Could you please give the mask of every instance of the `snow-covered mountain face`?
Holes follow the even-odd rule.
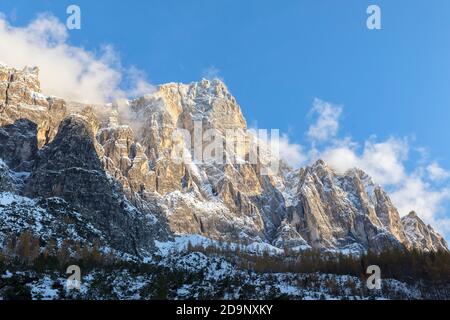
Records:
[[[417,215],[414,211],[402,218],[402,224],[403,224],[406,236],[410,243],[412,247],[419,250],[430,251],[444,250],[448,250],[447,244],[443,237],[434,230],[430,225],[426,225]]]
[[[362,251],[368,249],[376,251],[394,247],[414,248],[426,251],[448,248],[441,236],[414,215],[401,219],[389,196],[362,171],[355,169],[340,176],[322,161],[297,171],[289,169],[281,160],[273,171],[274,156],[266,149],[252,158],[252,150],[246,142],[239,148],[232,148],[227,131],[232,130],[247,142],[256,139],[249,131],[238,104],[222,82],[217,80],[186,84],[168,84],[160,86],[156,92],[116,106],[87,106],[41,95],[37,68],[20,70],[0,66],[0,242],[5,234],[30,229],[44,239],[69,237],[81,241],[92,242],[97,236],[106,246],[121,252],[141,257],[154,250],[154,240],[163,241],[180,234],[198,234],[214,240],[250,243],[269,243],[280,248],[287,247],[301,249],[312,247],[328,250]],[[173,150],[181,146],[177,133],[181,130],[192,137],[212,131],[226,142],[225,161],[197,160],[193,151],[186,147],[186,152],[192,161],[174,161]],[[65,223],[73,231],[63,233]],[[203,141],[201,147],[208,147],[208,141]]]
[[[301,236],[312,246],[318,248],[343,248],[351,251],[369,249],[374,251],[403,246],[410,248],[411,244],[406,234],[398,212],[387,195],[380,186],[375,185],[369,176],[359,169],[353,169],[341,175],[335,172],[320,160],[312,166],[300,170],[297,177],[298,182],[293,191],[298,202],[291,207],[287,224]]]

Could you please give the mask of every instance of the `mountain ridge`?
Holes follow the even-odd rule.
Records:
[[[0,195],[25,197],[32,216],[32,199],[60,199],[70,214],[79,214],[96,229],[107,246],[127,254],[143,257],[155,249],[154,241],[168,240],[178,235],[198,234],[217,241],[271,244],[279,248],[312,248],[345,252],[380,251],[391,248],[413,248],[423,251],[448,250],[447,243],[431,226],[427,226],[416,216],[401,217],[385,191],[373,183],[367,174],[356,168],[339,175],[322,160],[299,170],[289,169],[281,160],[278,164],[284,174],[261,174],[265,171],[272,172],[267,160],[274,158],[269,149],[258,155],[253,163],[248,160],[252,151],[247,143],[235,148],[225,148],[226,160],[222,163],[199,161],[173,162],[172,152],[180,143],[174,136],[180,128],[193,136],[211,131],[225,139],[227,129],[236,130],[246,142],[256,139],[247,130],[247,125],[240,107],[223,82],[204,80],[187,84],[171,83],[162,85],[153,93],[117,105],[101,106],[77,104],[41,94],[37,68],[16,69],[5,66],[0,67]],[[0,233],[15,232],[22,227],[12,221],[7,225],[0,221]],[[0,205],[0,212],[18,215],[10,201]],[[86,236],[82,241],[94,241],[93,236]],[[202,147],[209,145],[202,141]]]

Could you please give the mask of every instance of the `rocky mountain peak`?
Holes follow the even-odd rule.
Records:
[[[376,186],[368,175],[360,169],[352,169],[343,174],[336,172],[322,160],[318,160],[313,164],[300,170],[298,177],[296,196],[298,200],[292,210],[292,221],[298,233],[314,247],[353,248],[350,250],[360,250],[364,248],[377,251],[382,250],[385,246],[408,247],[409,243],[405,236],[398,212],[387,195],[380,186]]]
[[[414,211],[410,211],[412,212],[409,212],[407,216],[406,217],[406,218],[411,219],[419,219],[419,218],[416,212]]]
[[[411,211],[408,215],[402,218],[401,221],[404,227],[406,235],[413,248],[418,250],[431,251],[444,250],[448,250],[448,245],[444,238],[435,231],[430,225],[426,225],[419,217],[415,211]]]

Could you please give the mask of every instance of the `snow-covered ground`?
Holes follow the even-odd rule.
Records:
[[[242,252],[259,255],[266,253],[272,255],[283,254],[285,251],[268,243],[259,242],[255,242],[245,245],[227,242],[227,243],[216,241],[200,235],[192,234],[194,235],[180,235],[175,237],[173,241],[162,242],[156,241],[155,242],[160,254],[164,256],[172,252],[182,252],[187,250],[189,244],[195,247],[200,246],[204,248],[211,247],[222,249],[236,250],[238,248]],[[299,247],[298,250],[304,249]]]
[[[25,283],[33,299],[114,299],[131,300],[161,298],[174,299],[265,299],[282,298],[311,300],[324,299],[422,299],[421,291],[415,287],[395,280],[387,279],[382,280],[382,290],[368,290],[359,278],[343,275],[320,274],[262,273],[239,269],[222,258],[215,256],[209,256],[196,252],[170,255],[157,263],[148,264],[139,269],[118,268],[114,270],[99,270],[82,273],[81,290],[67,290],[65,275],[56,272],[40,274],[33,272],[16,272],[6,271],[0,278],[12,284],[15,278]],[[0,300],[2,293],[0,289]]]

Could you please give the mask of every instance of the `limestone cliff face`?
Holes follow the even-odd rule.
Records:
[[[35,130],[37,135],[37,139],[36,143],[39,148],[53,139],[56,135],[60,121],[66,116],[66,103],[60,98],[43,96],[40,91],[40,85],[38,77],[39,73],[39,68],[26,68],[23,70],[18,70],[8,67],[0,66],[0,125],[3,129],[6,126],[12,126],[17,121],[23,119],[31,122],[36,126]]]
[[[301,169],[298,174],[298,181],[296,189],[294,190],[297,203],[291,208],[291,212],[286,222],[290,225],[312,246],[316,248],[338,248],[359,249],[366,248],[377,251],[389,247],[399,247],[403,245],[409,247],[398,213],[389,198],[381,188],[375,185],[365,173],[357,169],[351,170],[342,175],[336,173],[320,159],[312,166]]]
[[[387,194],[362,171],[355,169],[342,175],[336,173],[322,161],[295,172],[279,161],[280,172],[271,175],[261,174],[268,169],[268,160],[274,158],[264,145],[257,146],[264,151],[251,160],[253,150],[250,144],[256,137],[247,131],[247,126],[239,105],[222,82],[205,80],[189,84],[168,84],[160,86],[156,91],[143,97],[115,105],[99,106],[70,103],[58,98],[45,96],[40,93],[37,69],[18,70],[1,65],[0,70],[0,160],[0,192],[13,193],[28,199],[61,199],[67,211],[78,213],[96,229],[106,243],[122,252],[140,255],[151,249],[155,239],[164,240],[174,234],[197,234],[226,241],[267,242],[279,247],[316,248],[353,251],[380,250],[390,247],[418,248],[422,250],[435,250],[447,246],[438,234],[412,219],[402,220]],[[225,156],[217,162],[198,154],[192,140],[186,144],[179,135],[180,130],[200,139],[202,150],[207,150],[213,136],[222,139]],[[173,161],[174,150],[182,150],[185,161]],[[25,212],[33,212],[31,202],[27,200]],[[229,137],[230,130],[236,134]]]
[[[129,164],[121,172],[127,181],[127,185],[134,186],[129,190],[134,194],[138,193],[141,198],[158,198],[163,205],[172,230],[177,233],[199,233],[217,239],[252,241],[264,241],[284,214],[284,199],[271,180],[259,174],[258,164],[250,164],[244,161],[238,164],[232,161],[236,157],[248,158],[250,150],[243,145],[241,149],[229,147],[227,159],[220,163],[199,160],[191,149],[187,151],[192,161],[181,163],[174,162],[172,158],[173,151],[179,141],[174,137],[177,130],[182,129],[189,133],[191,138],[200,137],[202,149],[207,148],[209,142],[206,136],[211,132],[224,140],[228,130],[233,130],[250,140],[246,132],[246,123],[237,103],[222,82],[205,80],[190,85],[178,84],[169,84],[160,86],[157,92],[132,101],[126,110],[119,109],[118,121],[112,123],[119,123],[128,118],[139,126],[134,125],[134,138],[131,138],[131,128],[127,128],[128,145],[134,142],[140,155],[135,176],[130,177],[125,171],[134,166]],[[119,161],[115,160],[114,168],[120,168]],[[112,128],[115,131],[124,129]]]
[[[435,231],[430,225],[426,225],[417,215],[415,212],[411,212],[406,216],[401,219],[401,221],[404,227],[406,235],[412,247],[418,250],[429,251],[448,250],[448,245],[444,238]]]

